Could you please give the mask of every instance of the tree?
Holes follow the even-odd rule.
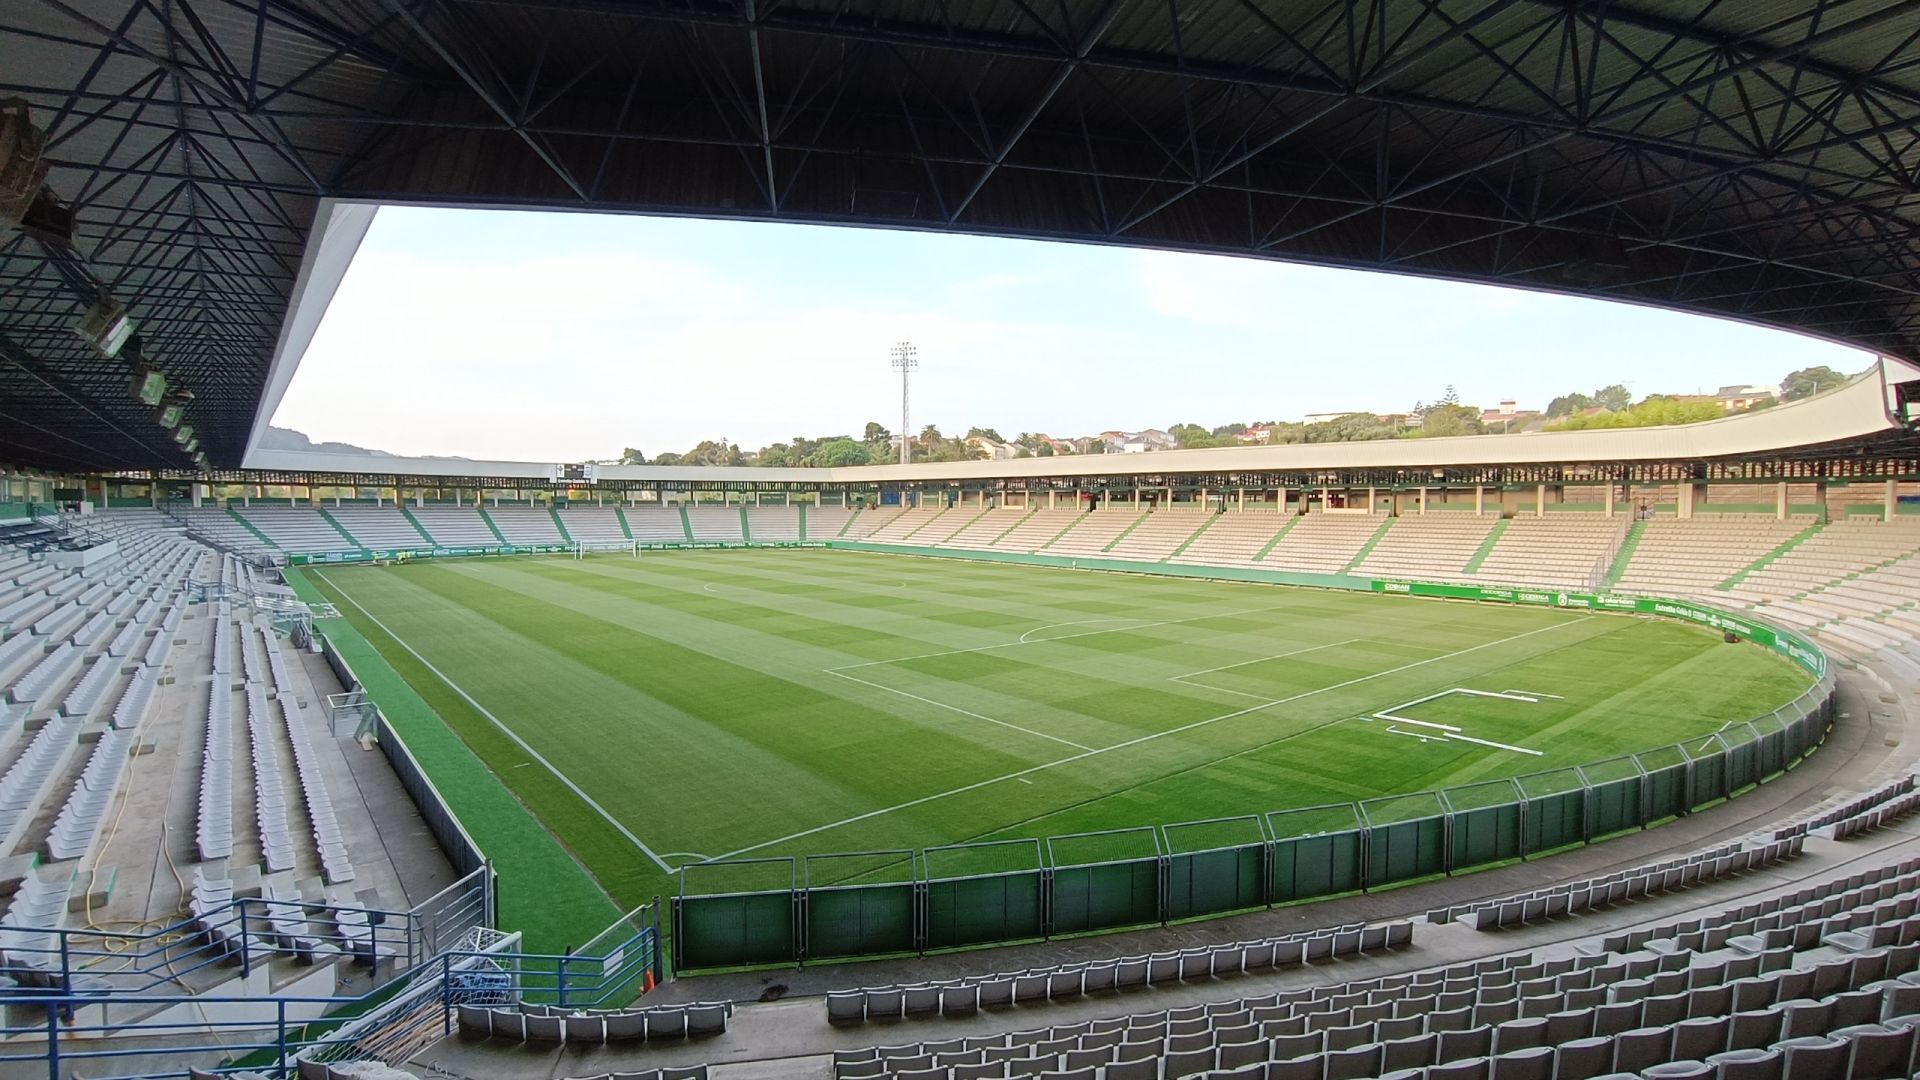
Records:
[[[647,459],[643,452],[636,448],[623,448],[617,464],[626,465],[647,465]]]
[[[1614,384],[1597,390],[1592,397],[1592,404],[1612,412],[1619,412],[1630,408],[1632,404],[1631,394],[1624,385]]]
[[[718,440],[703,440],[685,455],[682,463],[691,465],[714,466],[735,466],[744,464],[744,455],[737,445],[732,444],[723,437]]]
[[[871,456],[866,446],[849,438],[841,438],[821,443],[805,463],[810,466],[832,468],[866,465],[871,463]]]
[[[1589,415],[1573,415],[1549,424],[1547,430],[1579,430],[1646,427],[1694,423],[1716,419],[1724,414],[1716,401],[1682,401],[1667,395],[1653,395],[1637,405],[1628,408]]]
[[[994,428],[977,426],[969,428],[966,437],[970,439],[975,438],[988,439],[997,443],[1002,443],[1006,441]]]
[[[1448,384],[1443,395],[1436,404],[1439,406],[1454,406],[1459,404],[1459,397],[1456,389],[1453,384]]]
[[[1594,398],[1584,393],[1574,392],[1552,398],[1545,413],[1550,418],[1558,418],[1572,415],[1595,406]]]
[[[657,455],[652,464],[658,466],[668,466],[685,464],[682,454],[669,452]]]
[[[758,451],[753,458],[753,465],[764,467],[783,467],[797,464],[798,460],[792,447],[785,443],[775,443]]]
[[[1346,414],[1335,419],[1306,425],[1302,441],[1309,443],[1320,443],[1375,440],[1392,438],[1396,435],[1392,425],[1380,423],[1375,414],[1362,412]]]
[[[1196,424],[1188,423],[1175,423],[1167,429],[1169,435],[1174,438],[1179,447],[1188,449],[1212,447],[1218,445],[1218,441],[1204,428]]]
[[[1217,439],[1222,439],[1246,434],[1248,430],[1248,425],[1236,422],[1215,427],[1211,430],[1210,434]]]
[[[1423,415],[1423,422],[1417,433],[1421,437],[1443,437],[1485,434],[1485,429],[1477,409],[1456,403],[1446,403],[1431,406]]]
[[[1838,387],[1847,382],[1847,376],[1835,371],[1830,367],[1823,365],[1800,369],[1788,374],[1782,384],[1784,401],[1794,401],[1817,395]]]
[[[867,422],[864,430],[863,441],[870,444],[890,442],[891,436],[889,430],[877,422]]]

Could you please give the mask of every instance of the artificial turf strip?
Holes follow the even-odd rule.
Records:
[[[507,739],[461,715],[465,705],[419,670],[397,673],[386,657],[398,651],[403,661],[411,660],[385,640],[378,651],[353,620],[327,620],[319,627],[377,702],[392,728],[400,734],[462,824],[494,865],[499,879],[498,903],[501,929],[522,931],[525,951],[551,953],[584,943],[624,912],[540,821],[500,781],[484,760],[503,761],[503,749],[515,750]],[[286,570],[288,581],[303,600],[341,603],[337,592],[293,569]],[[414,691],[414,686],[425,687],[428,701]],[[651,897],[634,894],[633,906]],[[376,638],[384,638],[376,628],[368,627]],[[472,750],[459,736],[474,740]]]
[[[323,571],[343,613],[367,629],[370,613],[501,720],[671,865],[722,855],[783,856],[1036,836],[1298,809],[1550,770],[1669,743],[1767,712],[1805,687],[1799,670],[1755,646],[1726,646],[1704,630],[1653,620],[1532,608],[1428,602],[1362,594],[829,551],[722,551],[558,559],[465,560]],[[672,888],[665,873],[377,628],[369,635],[408,680],[624,903]],[[1423,710],[1468,709],[1470,735],[1544,751],[1541,757],[1457,742],[1424,742],[1360,717],[1453,686],[1560,694],[1531,703],[1441,700]],[[786,884],[778,865],[737,886]]]

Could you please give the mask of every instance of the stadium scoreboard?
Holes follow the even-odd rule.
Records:
[[[571,486],[592,486],[596,479],[596,466],[591,463],[563,463],[554,465],[552,469],[554,483]]]

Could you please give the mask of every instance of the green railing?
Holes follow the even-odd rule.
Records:
[[[1336,896],[1496,865],[1647,827],[1726,799],[1786,770],[1824,740],[1832,719],[1832,679],[1823,676],[1804,696],[1777,712],[1697,740],[1597,763],[1444,790],[1220,820],[1121,830],[1109,835],[1141,834],[1150,849],[1135,857],[1080,862],[1059,848],[1062,838],[905,851],[696,864],[682,869],[681,893],[671,900],[673,967],[681,971],[920,953],[1152,925]],[[982,853],[1023,864],[995,872],[951,875],[941,869],[957,855]],[[742,875],[773,876],[772,888],[707,890],[703,883]],[[872,868],[851,877],[818,871],[839,861],[865,858]]]

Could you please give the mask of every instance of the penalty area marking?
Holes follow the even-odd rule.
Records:
[[[1509,690],[1499,692],[1485,691],[1462,687],[1455,687],[1395,705],[1363,717],[1366,721],[1379,720],[1390,723],[1385,733],[1399,735],[1413,735],[1421,738],[1423,742],[1453,740],[1533,756],[1545,756],[1541,751],[1465,735],[1461,727],[1415,719],[1399,714],[1403,710],[1450,696],[1458,695],[1516,701],[1537,705],[1542,698],[1565,700],[1562,696],[1527,691]],[[1394,724],[1409,724],[1440,731],[1442,735],[1430,736],[1398,730]]]
[[[343,598],[482,716],[509,738],[571,791],[664,872],[671,874],[676,870],[561,771],[445,674],[427,660],[323,572],[316,570],[315,574],[337,591]]]

